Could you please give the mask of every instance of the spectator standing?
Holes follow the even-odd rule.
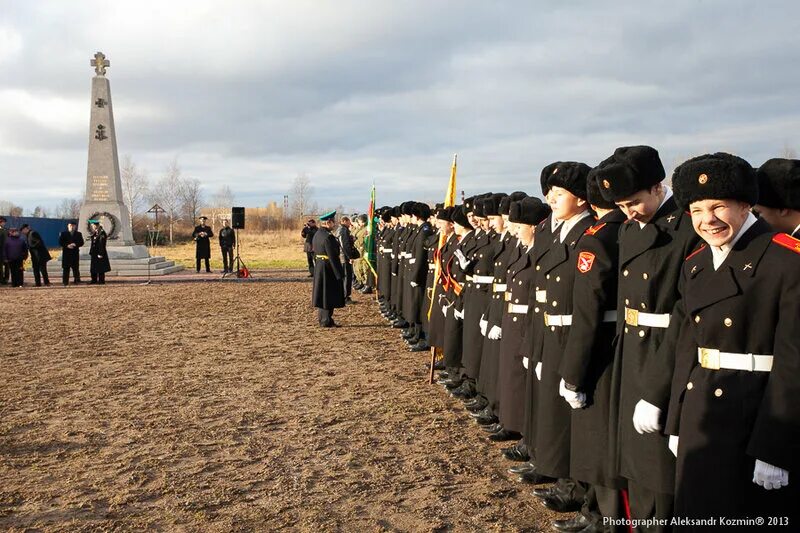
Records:
[[[35,283],[37,287],[41,286],[43,281],[45,286],[50,286],[49,278],[47,270],[47,264],[52,258],[40,234],[34,230],[27,224],[21,225],[21,233],[25,236],[31,260],[33,273],[35,278]]]

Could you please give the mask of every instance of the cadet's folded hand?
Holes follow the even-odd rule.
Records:
[[[767,490],[780,489],[781,487],[788,486],[788,479],[789,473],[788,471],[760,460],[756,460],[755,464],[753,482]]]
[[[419,286],[418,283],[412,281],[411,283],[410,281],[411,286],[413,287],[417,287]]]
[[[527,371],[529,364],[529,358],[527,357],[523,357],[523,366]]]
[[[661,413],[661,409],[640,398],[635,407],[632,421],[636,431],[640,434],[649,433],[653,433],[660,430],[661,426],[659,420]]]
[[[482,336],[486,336],[488,322],[484,317],[484,315],[482,315],[480,320],[479,321],[480,329]]]
[[[677,457],[678,452],[679,438],[678,436],[674,435],[669,435],[668,447],[675,457]]]
[[[537,380],[541,381],[542,363],[543,362],[538,362],[535,368],[535,372],[537,379]]]
[[[559,393],[573,409],[583,408],[586,403],[586,395],[582,392],[572,391],[567,388],[565,380],[561,379],[559,386]]]
[[[502,331],[501,327],[494,325],[489,331],[487,335],[488,338],[492,340],[497,340],[501,339],[502,335]]]
[[[463,310],[460,311],[456,309],[455,311],[454,309],[454,314],[455,318],[459,320],[463,320],[464,316],[464,314]]]

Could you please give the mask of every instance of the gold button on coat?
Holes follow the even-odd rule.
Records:
[[[694,383],[691,382],[687,383],[687,387],[686,385],[687,390],[692,390],[693,386],[693,384]]]
[[[696,315],[694,319],[696,323],[699,323],[701,321],[701,317],[698,315]]]
[[[625,304],[628,305],[629,305],[630,301],[629,303],[629,299],[625,299]]]
[[[552,304],[553,307],[556,307],[557,305],[557,301],[553,301]]]
[[[733,324],[733,322],[731,318],[725,318],[724,321],[724,325],[727,327],[731,327]]]
[[[626,333],[630,332],[629,331],[629,330],[626,326],[624,329],[625,334]]]
[[[640,330],[638,334],[639,334],[640,337],[644,337],[645,336],[645,332],[644,330]]]
[[[627,277],[629,275],[629,271],[627,269],[623,271],[623,275]]]
[[[642,276],[644,280],[647,280],[649,277],[647,273],[643,273],[643,275]]]
[[[718,388],[714,391],[714,395],[719,398],[720,397],[723,395],[723,390],[719,388]]]

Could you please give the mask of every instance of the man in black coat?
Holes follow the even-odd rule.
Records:
[[[90,245],[90,266],[91,284],[105,284],[105,274],[111,270],[110,263],[107,252],[107,235],[99,221],[94,221],[90,220],[90,227],[92,231]]]
[[[344,269],[343,286],[345,294],[345,303],[352,303],[351,297],[353,282],[353,266],[352,261],[360,257],[359,252],[355,249],[353,236],[350,231],[352,224],[350,218],[345,216],[341,218],[340,224],[336,236],[340,245],[340,261]]]
[[[4,246],[7,236],[7,230],[5,226],[7,222],[5,218],[0,216],[0,285],[7,285],[10,273],[8,263],[4,256]]]
[[[427,204],[416,202],[412,214],[412,221],[418,227],[409,246],[411,256],[407,262],[407,270],[405,279],[408,284],[409,302],[407,319],[411,323],[412,334],[408,341],[411,351],[427,351],[430,347],[423,329],[423,313],[427,313],[427,309],[423,306],[428,272],[428,253],[426,246],[429,238],[435,233],[428,220],[431,214],[430,208]]]
[[[333,318],[334,309],[345,307],[344,282],[345,273],[340,258],[341,251],[338,240],[331,233],[335,225],[335,210],[320,217],[321,226],[315,234],[312,245],[315,256],[315,267],[312,294],[312,305],[318,309],[318,322],[321,327],[338,327]]]
[[[223,218],[223,226],[219,233],[219,243],[223,260],[224,273],[233,272],[233,253],[236,243],[236,237],[235,230],[231,228],[228,220]]]
[[[196,272],[200,272],[201,259],[205,261],[205,268],[207,273],[211,272],[209,261],[210,259],[210,239],[213,235],[213,231],[206,223],[207,217],[202,216],[198,219],[202,222],[193,229],[192,237],[196,243]]]
[[[63,285],[67,286],[69,282],[69,275],[71,269],[72,271],[75,284],[80,283],[80,273],[79,269],[80,249],[84,244],[84,240],[81,232],[77,231],[77,226],[73,223],[68,223],[67,230],[60,233],[59,238],[59,244],[62,248],[62,269],[63,273],[62,280]]]
[[[52,259],[48,249],[40,235],[37,231],[31,229],[28,224],[23,224],[20,229],[22,235],[26,237],[31,260],[32,268],[35,279],[35,283],[37,287],[41,286],[43,280],[45,287],[50,285],[47,269],[47,262]]]
[[[609,447],[615,455],[619,475],[627,480],[631,518],[669,520],[673,510],[675,459],[667,448],[667,438],[662,431],[668,407],[678,329],[682,321],[679,280],[684,260],[696,246],[699,239],[692,227],[690,218],[676,203],[671,190],[663,182],[665,172],[657,151],[649,146],[620,147],[595,169],[603,198],[617,204],[629,218],[620,231],[619,242],[621,274],[618,283],[617,343],[612,380],[612,442]],[[669,528],[653,525],[649,530],[660,531]]]
[[[312,247],[313,238],[318,228],[314,219],[309,219],[304,225],[301,231],[301,236],[304,240],[304,252],[306,253],[309,272],[309,277],[313,277],[314,273],[314,253]]]
[[[603,199],[593,170],[587,178],[587,199],[598,219],[579,240],[576,247],[577,259],[571,266],[576,271],[572,299],[572,320],[559,369],[561,380],[559,393],[572,409],[570,439],[570,477],[583,484],[586,492],[580,513],[571,519],[555,521],[554,526],[561,530],[593,527],[601,531],[603,518],[621,518],[619,489],[624,487],[612,470],[608,457],[611,380],[614,354],[613,341],[616,329],[618,262],[618,236],[620,228],[626,218],[613,202]]]
[[[775,158],[767,161],[757,171],[759,183],[759,196],[758,203],[753,210],[775,230],[786,233],[795,238],[800,238],[800,160]]]
[[[678,204],[690,211],[695,232],[706,241],[681,264],[683,320],[676,359],[667,426],[671,449],[677,456],[675,515],[680,518],[705,519],[720,517],[746,519],[782,517],[774,523],[796,531],[800,522],[798,481],[796,476],[800,469],[797,452],[800,435],[800,379],[800,241],[784,233],[775,234],[765,221],[756,219],[749,209],[759,196],[757,180],[750,164],[731,154],[718,153],[689,159],[677,168],[672,179]],[[680,530],[699,531],[706,529],[690,524]]]

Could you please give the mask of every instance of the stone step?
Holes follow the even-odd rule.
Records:
[[[171,266],[164,267],[157,269],[151,269],[149,275],[152,276],[161,276],[185,270],[182,265],[173,265]],[[147,270],[120,270],[115,272],[113,276],[122,277],[138,277],[147,276]],[[105,275],[112,276],[111,271]]]
[[[151,263],[149,265],[146,263],[140,263],[118,260],[111,260],[110,263],[112,270],[133,270],[146,273],[148,266],[152,270],[170,267],[174,265],[174,261],[165,260],[161,257],[162,261]],[[87,270],[88,271],[90,267],[90,262],[80,261],[79,266],[81,271]],[[60,270],[61,266],[59,263],[58,267]]]
[[[125,262],[125,264],[134,264],[138,265],[140,264],[145,266],[149,263],[151,264],[164,262],[167,259],[163,256],[154,256],[149,258],[129,259],[120,259],[110,258],[110,262],[112,263],[112,267],[114,262]],[[82,266],[84,263],[89,264],[90,259],[88,255],[80,255],[80,262]],[[55,262],[59,263],[59,267],[61,262],[60,256]]]

